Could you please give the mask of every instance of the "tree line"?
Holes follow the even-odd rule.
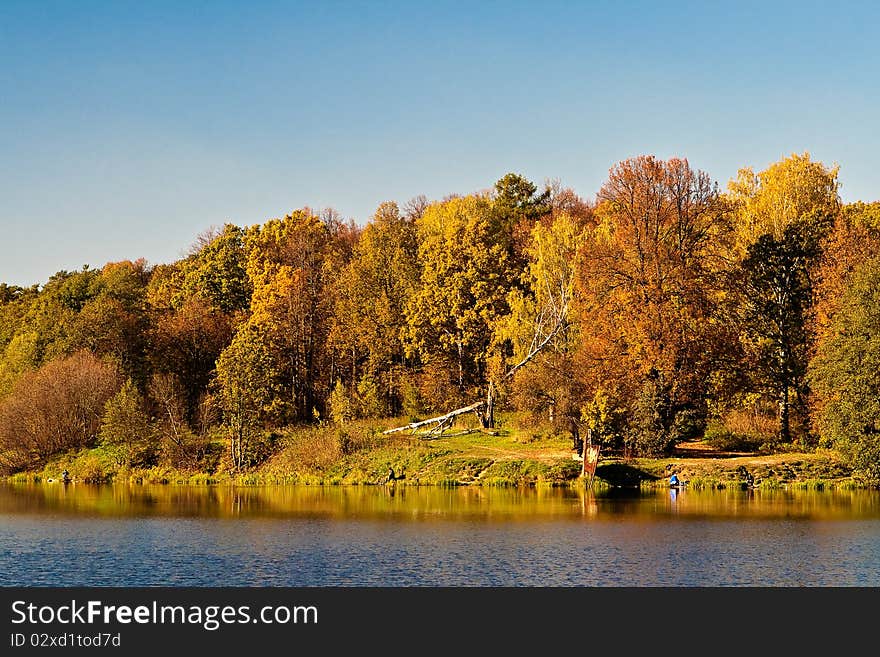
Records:
[[[630,455],[666,455],[681,441],[707,434],[770,449],[833,447],[866,476],[880,479],[880,202],[843,204],[839,195],[838,171],[803,153],[781,159],[759,173],[743,168],[725,189],[685,160],[640,156],[617,163],[594,198],[586,199],[555,181],[540,186],[511,172],[486,191],[431,202],[420,196],[403,205],[384,202],[362,228],[331,210],[304,209],[252,226],[225,225],[199,236],[187,256],[167,265],[125,261],[53,275],[44,285],[27,288],[0,284],[0,464],[7,472],[32,467],[59,452],[102,444],[126,466],[163,463],[186,469],[221,467],[245,471],[272,455],[274,428],[377,417],[414,421],[482,400],[480,421],[491,427],[494,408],[513,410],[570,435],[576,448],[586,439]]]

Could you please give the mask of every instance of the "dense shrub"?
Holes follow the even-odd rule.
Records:
[[[766,443],[767,437],[762,435],[738,433],[725,426],[717,425],[710,425],[707,429],[704,437],[706,442],[715,449],[725,452],[755,452],[759,451],[762,445]]]
[[[19,379],[9,396],[0,403],[0,453],[4,454],[4,468],[8,470],[20,469],[37,465],[53,454],[71,449],[83,448],[93,444],[100,428],[105,405],[121,384],[116,369],[86,351],[80,351],[69,357],[53,361],[36,371],[27,373]]]

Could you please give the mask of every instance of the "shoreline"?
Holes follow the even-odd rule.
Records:
[[[440,476],[436,467],[432,473],[407,472],[405,467],[395,472],[393,466],[384,478],[374,470],[349,468],[343,476],[332,469],[323,472],[263,470],[237,474],[225,473],[185,472],[167,468],[119,470],[111,476],[95,477],[73,476],[68,484],[116,485],[221,486],[401,487],[456,487],[587,488],[588,482],[580,476],[580,461],[560,459],[521,459],[476,463],[460,454],[446,459]],[[669,489],[668,476],[675,471],[689,489],[819,490],[849,490],[878,488],[858,480],[832,451],[757,455],[716,456],[710,457],[676,456],[654,459],[613,457],[600,460],[592,486],[594,490],[627,489]],[[53,477],[44,470],[11,474],[0,478],[3,483],[64,484],[59,477]],[[475,472],[475,466],[483,469]]]
[[[167,464],[125,468],[115,453],[100,446],[57,454],[38,467],[0,477],[0,481],[37,482],[59,481],[64,470],[78,483],[269,486],[274,485],[341,486],[382,486],[568,487],[582,489],[589,484],[582,476],[582,461],[574,458],[571,439],[541,426],[523,427],[510,418],[491,435],[470,426],[429,438],[416,435],[383,436],[382,427],[372,422],[351,423],[343,429],[333,426],[301,428],[295,427],[275,432],[275,451],[259,464],[241,472],[229,469],[222,441],[213,442],[205,452],[215,456],[177,467]],[[617,452],[601,452],[593,483],[593,489],[615,489],[666,488],[673,472],[691,488],[723,488],[748,486],[766,489],[877,488],[859,479],[836,451],[820,448],[808,451],[732,451],[703,438],[679,443],[670,455],[657,458],[626,458]]]

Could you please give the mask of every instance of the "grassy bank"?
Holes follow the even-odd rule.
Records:
[[[464,425],[437,437],[412,436],[405,433],[384,435],[380,432],[393,423],[357,422],[342,428],[330,426],[291,429],[274,435],[275,452],[266,462],[244,473],[232,473],[220,464],[210,472],[167,467],[124,469],[101,447],[53,457],[41,470],[15,474],[10,479],[36,481],[56,480],[65,468],[78,481],[192,484],[231,484],[380,485],[583,486],[580,463],[572,459],[570,438],[543,429],[522,427],[511,417],[502,419],[497,430],[489,433]],[[755,454],[722,452],[701,442],[683,443],[671,457],[656,459],[627,459],[606,455],[600,459],[594,487],[665,487],[673,470],[692,487],[723,488],[745,485],[750,475],[754,485],[763,488],[859,488],[861,484],[835,453],[826,450],[804,453]]]
[[[800,452],[773,454],[714,455],[701,444],[690,445],[686,444],[678,452],[694,451],[698,454],[686,454],[664,459],[637,459],[629,462],[618,459],[599,464],[596,475],[616,485],[637,485],[641,487],[667,487],[670,474],[674,472],[692,488],[725,488],[748,487],[750,478],[752,487],[763,489],[798,488],[805,489],[858,488],[864,486],[834,452],[823,450],[808,453]]]

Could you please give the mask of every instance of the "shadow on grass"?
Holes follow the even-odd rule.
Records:
[[[656,481],[658,477],[638,468],[622,463],[610,463],[603,465],[599,465],[596,470],[596,477],[606,481],[611,487],[630,488],[639,488],[642,481]]]

